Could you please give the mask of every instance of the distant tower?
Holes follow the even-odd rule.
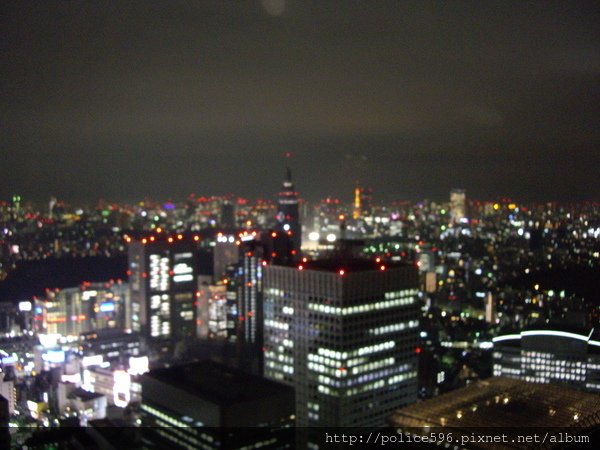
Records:
[[[462,219],[466,218],[466,191],[463,189],[452,189],[450,192],[450,207],[451,223],[459,223]]]
[[[283,185],[282,191],[278,194],[277,211],[277,220],[281,228],[286,232],[291,232],[291,237],[293,244],[293,250],[295,250],[295,255],[299,255],[301,246],[301,226],[299,217],[298,194],[294,190],[294,186],[292,182],[291,171],[289,167],[286,170],[286,176]]]
[[[492,293],[488,291],[485,298],[485,320],[487,323],[494,324],[496,321],[496,305],[494,297]]]
[[[353,219],[360,219],[361,217],[361,189],[358,185],[354,190],[353,215]]]
[[[221,215],[220,220],[221,226],[227,228],[231,229],[235,227],[235,210],[234,206],[230,201],[226,200],[221,206]]]

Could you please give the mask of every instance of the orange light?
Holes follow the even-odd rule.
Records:
[[[271,235],[274,239],[277,235],[277,233],[276,232],[272,232]]]
[[[145,244],[147,243],[147,239],[145,237],[143,240],[142,238],[142,243]]]
[[[385,271],[386,267],[383,265],[381,265],[380,268],[381,271]]]
[[[339,216],[339,220],[341,221],[345,220],[345,216],[342,214],[340,215]]]
[[[305,257],[303,257],[302,260],[305,264],[307,262],[307,258]]]
[[[153,236],[151,236],[150,239],[150,241],[154,242],[155,241],[155,237]]]
[[[183,239],[183,235],[182,234],[178,234],[177,237],[178,240],[182,240]]]
[[[344,269],[340,269],[342,270],[339,270],[339,275],[343,276],[345,274],[345,270]]]
[[[298,268],[299,270],[303,270],[303,266],[301,265],[299,265]]]
[[[378,264],[381,260],[381,258],[379,257],[378,258],[377,256],[376,261]]]
[[[163,228],[160,227],[156,228],[156,232],[159,233],[163,232],[162,231],[162,229]]]
[[[198,241],[200,239],[199,236],[195,235],[197,236],[194,236],[194,241]]]
[[[169,237],[168,240],[169,243],[172,243],[173,242],[173,238],[171,237]]]

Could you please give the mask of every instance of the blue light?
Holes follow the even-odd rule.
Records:
[[[100,306],[100,311],[103,312],[112,312],[115,310],[115,306],[114,303],[110,302],[106,302],[108,303],[102,303]]]

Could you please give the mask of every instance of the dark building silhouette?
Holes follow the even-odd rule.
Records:
[[[286,170],[286,177],[283,183],[282,190],[278,195],[277,206],[277,216],[278,228],[282,231],[286,232],[291,237],[292,243],[292,252],[297,258],[300,254],[301,244],[301,234],[302,232],[299,213],[298,198],[298,193],[294,190],[294,186],[292,180],[291,171],[288,167]]]

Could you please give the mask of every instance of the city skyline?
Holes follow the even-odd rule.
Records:
[[[491,199],[507,195],[524,201],[591,200],[600,197],[594,169],[600,162],[597,150],[600,136],[595,125],[599,112],[600,10],[595,2],[507,4],[378,2],[374,4],[335,2],[312,4],[290,1],[266,1],[242,3],[176,3],[16,4],[3,6],[1,40],[3,80],[1,110],[5,131],[0,138],[3,154],[1,199],[16,194],[42,202],[51,194],[71,202],[90,202],[100,197],[116,201],[131,201],[145,197],[180,198],[192,192],[241,193],[254,198],[276,192],[286,162],[282,154],[291,152],[297,190],[310,201],[323,196],[350,197],[355,182],[372,187],[382,201],[423,198],[446,199],[450,188],[465,187],[471,198]]]

